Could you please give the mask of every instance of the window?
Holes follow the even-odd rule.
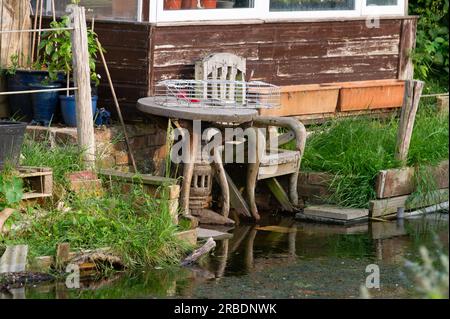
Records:
[[[81,0],[80,5],[84,6],[88,9],[87,16],[102,20],[112,20],[135,21],[141,21],[142,13],[142,0]],[[72,2],[71,0],[57,0],[55,3],[56,15],[60,17],[67,14],[66,11],[66,6]],[[52,16],[52,0],[43,0],[43,11],[45,15]],[[34,10],[36,5],[36,0],[32,0]]]
[[[406,5],[404,0],[365,0],[365,5],[363,8],[363,15],[382,15],[386,12],[395,12],[399,14],[404,14]]]
[[[386,15],[405,15],[405,0],[81,0],[80,4],[88,9],[87,17],[94,17],[100,20],[143,21],[143,10],[145,10],[146,22],[148,13],[150,23],[165,22],[236,20],[266,20],[289,19],[332,18]],[[57,16],[66,15],[65,8],[72,0],[55,0]],[[44,6],[44,14],[52,16],[52,0],[43,0]],[[32,0],[34,9],[37,1]]]
[[[270,11],[312,11],[343,10],[355,10],[355,0],[270,0]]]
[[[378,15],[403,15],[405,7],[405,0],[256,0],[156,0],[150,1],[150,22],[159,22],[198,21],[231,20],[250,20],[293,19],[356,17]]]

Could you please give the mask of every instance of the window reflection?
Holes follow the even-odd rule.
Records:
[[[355,0],[270,0],[270,11],[314,11],[337,10],[355,10]],[[386,0],[384,1],[390,1]]]
[[[222,9],[245,8],[254,8],[254,0],[164,0],[164,10],[176,10],[209,9]]]
[[[138,0],[81,0],[80,4],[90,11],[89,16],[94,16],[99,19],[110,20],[116,20],[135,21],[137,20],[138,6]],[[55,2],[56,15],[61,16],[66,15],[66,6],[72,2],[71,0],[59,0]],[[52,16],[52,6],[50,0],[43,0],[43,11],[45,15]],[[32,0],[32,4],[35,11],[36,8],[36,0]]]

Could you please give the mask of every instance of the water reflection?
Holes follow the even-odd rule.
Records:
[[[384,288],[380,293],[380,297],[411,296],[414,287],[400,279],[405,259],[414,260],[417,256],[420,245],[431,246],[436,234],[444,248],[448,250],[448,214],[437,214],[403,221],[377,222],[348,226],[340,226],[297,222],[291,218],[269,217],[258,225],[240,225],[230,232],[233,237],[218,242],[217,248],[212,255],[201,260],[198,266],[190,268],[153,269],[133,274],[122,273],[99,281],[85,281],[79,290],[69,290],[61,283],[14,289],[0,294],[0,298],[106,298],[160,298],[171,297],[175,298],[248,297],[300,298],[313,296],[318,297],[337,297],[342,298],[358,296],[359,286],[365,279],[365,267],[371,263],[376,263],[383,267]]]

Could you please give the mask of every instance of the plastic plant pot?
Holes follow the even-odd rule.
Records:
[[[182,0],[165,0],[164,3],[164,10],[180,10],[182,5]]]
[[[6,164],[16,167],[19,163],[20,154],[24,138],[27,123],[19,122],[12,122],[0,121],[0,171],[4,166]]]
[[[216,9],[217,7],[217,0],[202,0],[201,3],[202,3],[202,7],[206,9]]]
[[[33,122],[35,122],[47,126],[53,120],[58,104],[59,100],[58,95],[59,97],[59,92],[45,92],[41,93],[35,93],[31,95],[31,99],[33,111]],[[29,89],[37,90],[52,89],[56,89],[61,88],[61,83],[53,83],[45,84],[39,83],[37,84],[31,84]]]
[[[73,95],[65,96],[67,95],[60,95],[59,97],[60,101],[61,111],[63,119],[66,125],[70,126],[71,127],[77,127],[76,107],[75,96]],[[98,97],[96,96],[92,96],[92,108],[93,116],[95,117],[97,106]]]
[[[7,75],[7,91],[25,91],[30,89],[30,83],[39,83],[45,80],[48,76],[48,71],[43,71],[18,70],[12,75]],[[19,94],[15,95],[10,95],[8,98],[9,103],[10,115],[16,118],[24,121],[29,122],[33,119],[33,110],[31,98],[31,94]]]

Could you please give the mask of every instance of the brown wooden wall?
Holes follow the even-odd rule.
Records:
[[[121,108],[125,119],[129,120],[138,119],[140,115],[136,109],[136,103],[138,98],[147,96],[149,93],[149,88],[150,52],[150,34],[152,26],[148,24],[137,23],[95,22],[95,29],[103,46],[105,47],[106,51],[105,55]],[[99,89],[99,106],[105,107],[114,113],[114,104],[104,68],[102,64],[98,62],[97,70],[102,77],[101,83]]]
[[[366,28],[366,20],[358,20],[318,22],[275,23],[242,25],[186,26],[156,27],[153,41],[153,83],[163,79],[172,78],[193,77],[194,61],[212,52],[230,52],[246,57],[248,62],[248,74],[254,73],[252,79],[266,81],[279,85],[301,84],[397,78],[399,65],[400,42],[403,19],[381,19],[380,28]]]
[[[400,77],[408,59],[411,43],[414,38],[416,22],[416,17],[382,19],[379,28],[367,28],[365,20],[328,21],[318,22],[287,22],[252,24],[226,25],[158,26],[144,23],[103,22],[96,21],[95,29],[107,51],[106,56],[119,100],[126,120],[130,121],[143,118],[136,109],[136,102],[139,98],[151,94],[154,84],[163,79],[176,78],[194,78],[194,62],[211,53],[218,52],[230,52],[246,57],[248,62],[248,75],[253,74],[251,80],[261,80],[281,85],[352,81],[376,79],[394,79]],[[103,68],[99,62],[98,69],[103,78],[99,89],[100,105],[112,111],[114,106]],[[406,26],[413,31],[413,39],[405,38]]]

